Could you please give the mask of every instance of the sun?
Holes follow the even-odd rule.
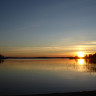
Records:
[[[84,53],[82,52],[78,52],[78,57],[84,57]]]

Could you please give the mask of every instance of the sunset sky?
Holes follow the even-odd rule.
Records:
[[[81,51],[87,54],[96,52],[96,0],[0,0],[0,54],[2,54],[5,56],[25,56],[23,57],[34,56],[75,56],[77,52]]]

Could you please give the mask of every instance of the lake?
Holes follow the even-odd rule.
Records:
[[[96,65],[95,61],[90,60],[78,59],[40,59],[17,59],[10,60],[12,59],[7,59],[3,62],[4,61],[0,62],[0,95],[19,95],[32,94],[51,93],[57,93],[68,92],[87,91],[96,90]]]

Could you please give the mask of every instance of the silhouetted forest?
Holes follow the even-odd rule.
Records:
[[[96,53],[94,54],[90,54],[85,56],[85,59],[96,59]]]
[[[0,59],[4,59],[5,57],[4,56],[0,54]]]

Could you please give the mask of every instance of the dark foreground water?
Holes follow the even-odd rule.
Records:
[[[5,61],[0,63],[0,95],[13,95],[28,94],[32,94],[51,93],[56,93],[67,92],[86,91],[96,90],[96,66],[95,61],[86,60],[82,59],[74,60],[76,59],[37,59],[39,60],[35,59],[34,60],[30,59],[24,60],[6,60]]]

